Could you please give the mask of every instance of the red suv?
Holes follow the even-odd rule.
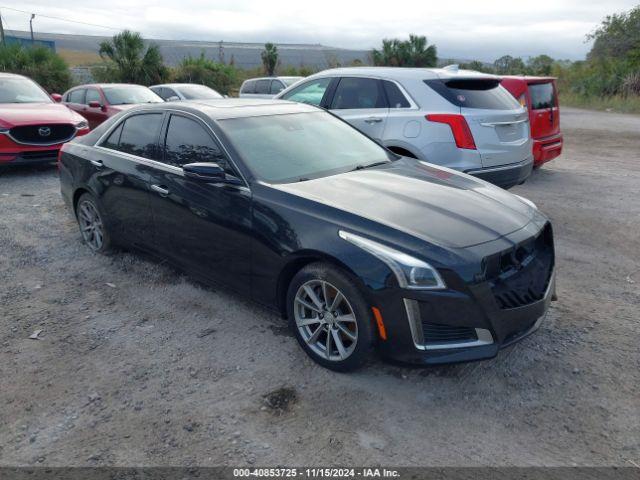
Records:
[[[524,107],[528,109],[533,143],[534,166],[539,166],[562,154],[563,137],[560,131],[559,104],[557,92],[556,79],[552,77],[510,76],[504,76],[501,83]]]
[[[61,145],[77,136],[89,133],[88,122],[81,116],[62,105],[52,101],[61,97],[55,94],[51,96],[34,81],[24,76],[7,73],[0,73],[0,166],[24,164],[45,163],[56,161]]]
[[[88,120],[90,128],[94,128],[110,117],[124,110],[139,104],[163,102],[164,100],[147,87],[133,84],[92,84],[75,87],[67,91],[63,97],[63,102],[70,108],[80,114]]]

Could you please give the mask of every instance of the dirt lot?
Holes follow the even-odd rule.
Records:
[[[640,465],[640,117],[564,109],[562,118],[567,147],[562,157],[537,172],[514,192],[530,198],[553,219],[557,241],[559,298],[539,332],[505,351],[492,361],[424,369],[395,367],[377,360],[356,374],[338,375],[316,366],[303,354],[278,316],[224,290],[204,288],[168,268],[136,255],[96,256],[81,244],[77,228],[62,202],[55,168],[23,169],[0,174],[0,465],[311,465],[364,464],[459,466],[494,465]],[[278,401],[265,401],[265,396],[283,387],[291,389]],[[39,341],[28,337],[41,329]]]

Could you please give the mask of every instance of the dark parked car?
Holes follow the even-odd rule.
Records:
[[[72,88],[63,95],[62,100],[68,107],[80,114],[88,120],[90,128],[94,128],[112,116],[136,105],[151,103],[160,103],[165,101],[147,87],[133,84],[89,84]]]
[[[301,346],[318,363],[334,370],[347,370],[362,364],[373,348],[397,360],[427,364],[473,360],[496,356],[499,349],[533,332],[542,321],[554,291],[554,248],[551,223],[532,203],[468,175],[393,154],[332,114],[308,105],[247,99],[187,102],[138,107],[113,118],[94,131],[63,148],[60,167],[61,192],[76,216],[84,239],[91,249],[102,253],[116,244],[145,249],[204,279],[224,283],[287,316]]]

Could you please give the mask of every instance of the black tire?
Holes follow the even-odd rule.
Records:
[[[108,231],[107,227],[104,221],[105,216],[99,203],[94,196],[88,193],[84,193],[79,198],[76,204],[76,218],[83,241],[92,251],[103,254],[107,254],[113,252],[113,245],[112,238]],[[88,226],[86,215],[86,211],[90,211],[96,215],[100,225],[99,229],[96,223],[93,230],[95,232],[93,237],[96,241],[93,241],[91,235],[88,235],[86,230],[82,231]],[[100,242],[97,241],[98,231],[101,238]]]
[[[340,372],[351,371],[358,368],[364,364],[370,356],[373,349],[375,338],[372,313],[364,297],[355,283],[346,272],[328,263],[319,262],[307,265],[296,274],[290,283],[287,293],[287,312],[290,326],[303,350],[316,362],[326,368]],[[342,332],[338,332],[338,326],[325,324],[326,333],[321,333],[325,339],[330,335],[332,327],[343,341],[350,342],[347,358],[333,359],[327,358],[314,350],[305,339],[296,322],[296,308],[300,308],[296,299],[297,294],[304,291],[304,286],[314,281],[325,282],[330,291],[333,287],[334,299],[338,296],[338,291],[346,300],[339,308],[350,309],[353,315],[348,315],[336,317],[337,312],[324,312],[330,320],[335,322],[338,318],[344,318],[354,316],[357,327],[351,325],[349,329],[355,329],[356,340],[352,342]],[[337,353],[338,347],[334,336],[327,344],[335,347]],[[312,336],[316,334],[309,326],[307,331]],[[319,312],[311,315],[322,316]],[[329,358],[332,350],[330,346]]]

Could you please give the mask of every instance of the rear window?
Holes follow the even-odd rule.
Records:
[[[255,80],[247,80],[243,85],[241,91],[241,93],[254,93],[255,91]]]
[[[505,89],[500,84],[500,80],[488,79],[457,79],[453,80],[424,80],[426,84],[451,103],[459,107],[464,108],[498,110],[509,110],[521,108],[517,100]]]
[[[533,84],[529,84],[529,90],[531,102],[531,109],[547,109],[555,107],[555,94],[553,85],[550,81],[549,83]]]

